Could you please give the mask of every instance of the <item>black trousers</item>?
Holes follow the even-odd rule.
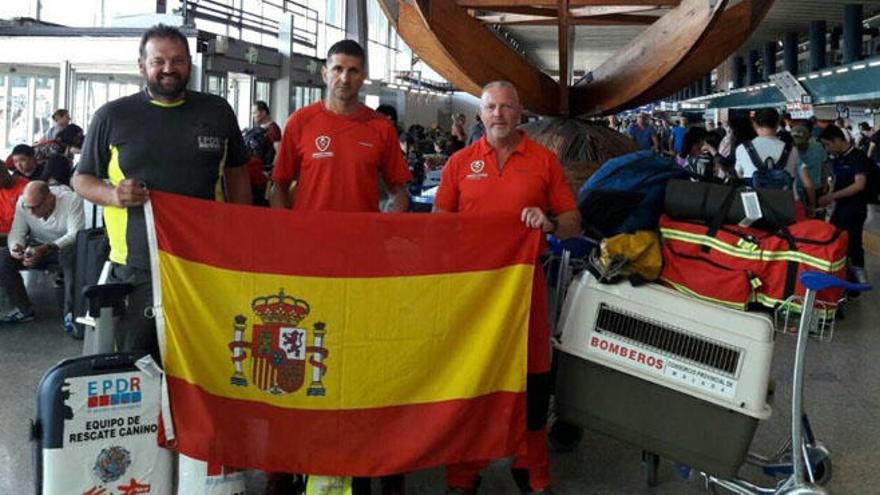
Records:
[[[865,264],[865,260],[863,244],[863,229],[867,216],[867,209],[865,205],[859,205],[862,207],[843,208],[838,207],[832,214],[831,223],[837,227],[846,231],[849,237],[848,252],[847,251],[850,266],[864,268]]]
[[[127,283],[132,285],[125,314],[120,318],[115,334],[117,350],[122,351],[150,354],[157,363],[161,363],[159,352],[155,321],[150,310],[148,316],[148,308],[152,308],[153,304],[152,279],[150,271],[112,263],[107,283]]]
[[[20,271],[25,268],[20,261],[12,257],[7,247],[0,252],[0,283],[12,305],[16,307],[23,312],[28,312],[33,308],[26,290]],[[56,252],[50,253],[40,260],[39,264],[33,268],[38,269],[60,270],[64,277],[64,314],[72,313],[74,298],[74,273],[76,257],[76,247],[74,243]]]

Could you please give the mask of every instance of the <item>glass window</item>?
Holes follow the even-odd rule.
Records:
[[[265,102],[271,107],[271,81],[257,81],[255,91],[255,100],[260,100]]]
[[[390,50],[373,41],[370,41],[368,46],[369,54],[369,65],[368,70],[370,79],[375,79],[390,80],[390,69],[388,64],[389,60]]]
[[[388,36],[389,30],[389,23],[384,13],[376,0],[367,1],[368,31],[368,39],[387,46],[389,42]]]
[[[225,76],[214,74],[208,74],[207,79],[206,92],[225,98],[226,96],[226,80]]]
[[[35,10],[35,2],[32,0],[3,0],[0,4],[0,18],[9,19],[15,17],[33,17],[36,15]]]
[[[37,141],[45,136],[53,124],[50,117],[55,110],[55,91],[56,79],[49,77],[37,77],[34,81],[35,85],[34,102],[34,127],[31,131],[32,135],[32,141]]]
[[[73,120],[79,125],[87,129],[92,116],[102,106],[110,101],[136,93],[141,89],[140,85],[128,80],[121,80],[99,76],[82,76],[77,79],[74,93],[73,106],[70,110],[73,115]]]
[[[322,58],[326,56],[326,50],[335,43],[344,39],[345,39],[345,33],[343,29],[338,29],[330,26],[326,26],[325,37],[326,44],[323,50],[318,51],[318,57]]]
[[[325,22],[329,25],[344,28],[344,4],[343,0],[326,0],[326,13]]]
[[[0,129],[0,139],[0,149],[8,150],[18,144],[31,144],[40,140],[45,136],[52,124],[50,116],[55,111],[55,87],[57,83],[56,78],[19,74],[0,77],[4,81],[0,93]]]

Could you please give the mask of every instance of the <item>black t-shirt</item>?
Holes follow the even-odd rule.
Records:
[[[850,147],[845,153],[832,159],[833,172],[835,180],[834,187],[834,191],[838,191],[846,188],[854,183],[856,175],[861,174],[867,176],[870,166],[874,166],[868,159],[864,153],[854,147]],[[858,194],[837,200],[836,208],[842,210],[853,208],[864,208],[867,203],[865,191],[864,190]]]
[[[114,185],[126,178],[134,178],[143,181],[148,189],[168,192],[206,199],[221,199],[220,182],[224,168],[242,166],[248,159],[235,115],[226,101],[214,95],[188,91],[183,102],[169,104],[152,100],[146,90],[105,104],[96,112],[89,127],[76,173],[107,179]],[[142,269],[149,268],[143,208],[123,208],[105,207],[104,213],[111,249],[110,260]]]

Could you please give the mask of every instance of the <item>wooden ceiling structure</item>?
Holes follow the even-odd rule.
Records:
[[[494,80],[509,80],[517,86],[523,105],[530,111],[545,115],[603,115],[664,98],[703,76],[721,63],[749,38],[772,5],[773,0],[547,0],[379,0],[383,10],[401,37],[420,58],[459,89],[478,96],[483,85]],[[574,67],[576,26],[638,26],[641,31],[594,69]],[[555,26],[558,36],[558,72],[551,75],[541,70],[500,36],[498,30],[527,28]],[[584,74],[575,81],[574,73]]]

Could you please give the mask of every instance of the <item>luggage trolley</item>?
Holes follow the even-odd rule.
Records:
[[[828,342],[832,338],[834,321],[828,314],[824,306],[816,304],[816,293],[827,288],[840,288],[850,291],[866,291],[871,289],[870,285],[850,283],[828,274],[813,272],[805,272],[800,275],[800,281],[807,290],[803,298],[794,296],[785,302],[776,312],[777,328],[781,333],[796,333],[797,339],[793,370],[791,416],[791,438],[786,441],[774,457],[770,459],[749,453],[748,462],[763,468],[768,475],[791,473],[774,487],[761,487],[740,479],[726,479],[702,472],[708,488],[714,491],[716,486],[737,494],[822,495],[829,493],[822,485],[831,479],[831,459],[829,451],[816,440],[803,406],[803,387],[806,347],[808,338]],[[789,319],[795,307],[800,311],[800,320],[796,332],[789,325]]]
[[[586,271],[573,280],[560,315],[556,344],[559,359],[555,405],[557,415],[564,421],[599,431],[645,449],[650,485],[657,458],[653,452],[693,468],[703,475],[710,490],[721,488],[738,494],[827,493],[817,484],[830,479],[830,454],[814,437],[802,406],[804,355],[807,336],[830,339],[834,321],[817,317],[814,308],[816,292],[829,287],[842,287],[852,291],[868,289],[824,274],[803,274],[801,281],[809,289],[802,301],[789,301],[789,307],[810,308],[802,312],[794,370],[794,381],[792,436],[774,457],[767,458],[748,452],[758,421],[769,418],[771,409],[767,401],[774,326],[769,316],[730,309],[691,298],[657,285],[632,287],[628,284],[602,285]],[[773,487],[763,488],[736,477],[744,462],[762,467],[769,476],[790,475]],[[798,456],[791,456],[791,445],[800,445]],[[784,322],[788,315],[777,313],[777,318]]]

